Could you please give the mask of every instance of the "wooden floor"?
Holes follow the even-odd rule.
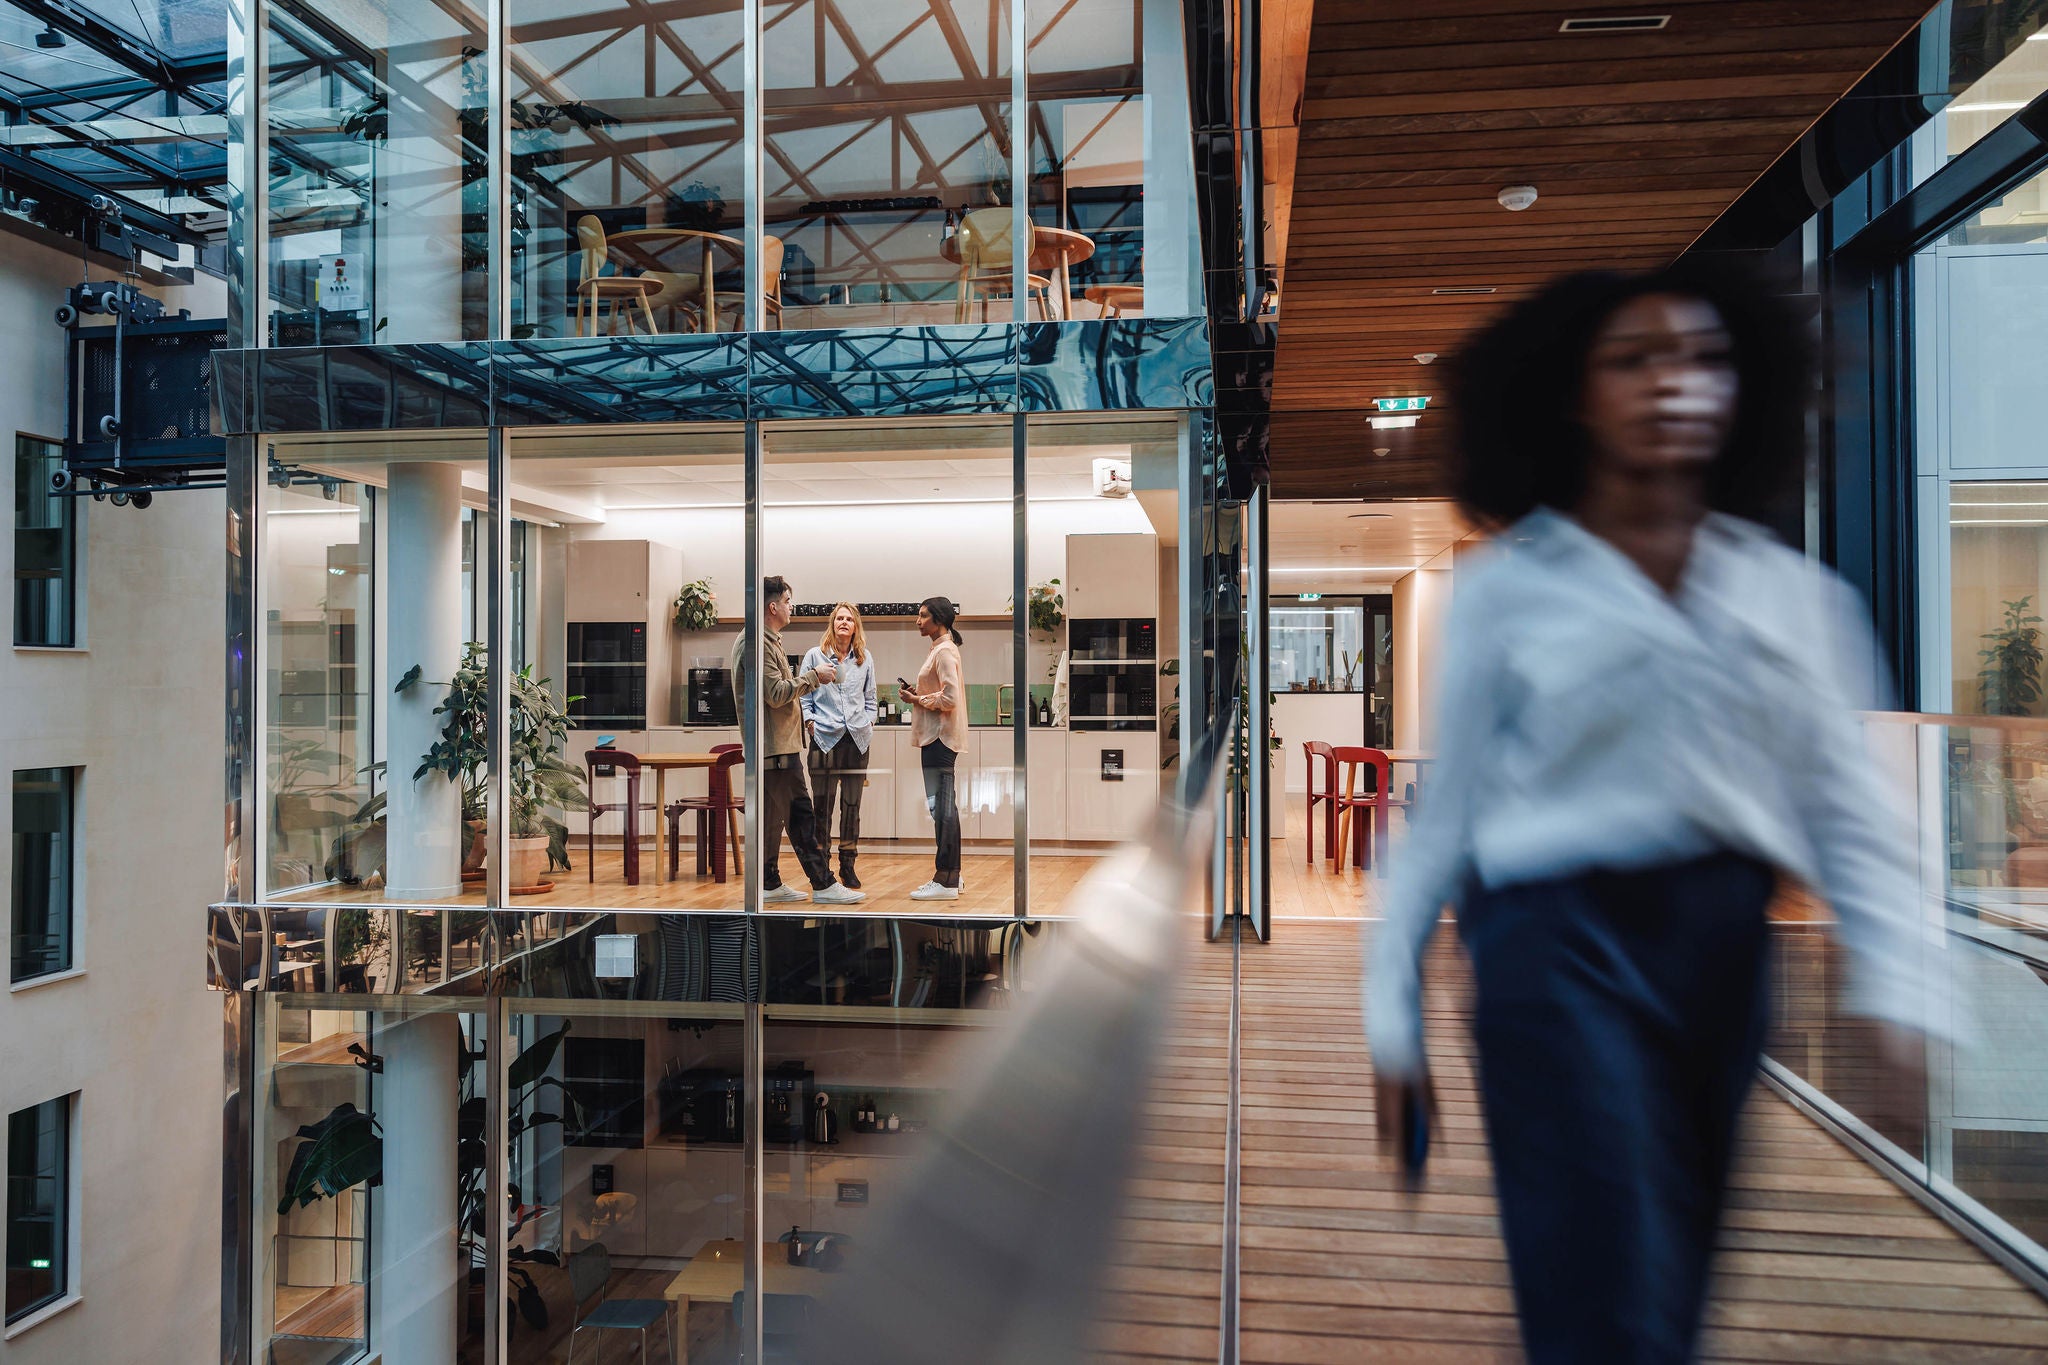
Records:
[[[1243,950],[1241,1352],[1245,1362],[1440,1362],[1473,1365],[1520,1360],[1466,1031],[1466,977],[1452,935],[1439,936],[1430,961],[1424,1000],[1443,1125],[1426,1189],[1410,1201],[1372,1151],[1371,1067],[1360,1036],[1360,926],[1293,923]],[[2048,1360],[2048,1305],[1834,1139],[1774,1095],[1760,1091],[1752,1106],[1734,1183],[1704,1358],[1785,1363],[2016,1362]]]
[[[579,908],[738,911],[743,906],[744,882],[734,874],[722,883],[695,873],[694,854],[686,847],[675,882],[656,881],[652,841],[643,847],[638,885],[626,885],[621,848],[599,844],[592,876],[580,844],[571,851],[574,872],[552,874],[553,887],[544,893],[514,897],[512,908],[539,910]],[[931,851],[895,852],[882,845],[863,849],[855,866],[868,900],[853,909],[917,909],[937,914],[981,915],[1014,913],[1015,893],[1012,856],[970,852],[963,858],[962,895],[955,901],[910,902],[909,893],[933,878]],[[1101,856],[1093,850],[1037,854],[1030,859],[1030,909],[1035,914],[1058,914],[1075,886]],[[381,888],[336,885],[277,896],[276,902],[335,904],[387,903]],[[808,884],[793,852],[785,849],[780,865],[784,883],[806,893],[806,900],[768,907],[813,914]],[[458,899],[442,903],[465,907],[484,905],[483,884],[473,882]]]
[[[1229,945],[1202,943],[1202,921],[1191,918],[1166,1049],[1148,1095],[1144,1136],[1123,1219],[1123,1235],[1112,1251],[1107,1298],[1098,1313],[1095,1361],[1215,1361],[1219,1355],[1231,965]]]

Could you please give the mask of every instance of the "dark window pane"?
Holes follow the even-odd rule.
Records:
[[[71,854],[74,769],[16,770],[13,775],[13,869],[11,929],[11,979],[16,982],[69,969],[72,961]]]
[[[15,482],[15,644],[68,647],[74,644],[75,522],[74,499],[52,495],[51,476],[63,467],[62,444],[17,434]]]
[[[62,1297],[66,1293],[68,1189],[69,1099],[61,1098],[11,1114],[8,1121],[5,1262],[6,1319],[10,1322]]]

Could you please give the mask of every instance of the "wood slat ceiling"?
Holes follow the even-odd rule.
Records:
[[[1418,351],[1450,358],[1464,336],[1555,274],[1585,268],[1645,269],[1671,261],[1925,14],[1930,0],[1439,0],[1314,0],[1290,186],[1279,186],[1285,263],[1273,403],[1273,494],[1280,497],[1415,497],[1444,495],[1449,415],[1444,409],[1444,373],[1415,363]],[[1421,394],[1435,401],[1417,429],[1373,432],[1364,419],[1374,397]],[[1669,26],[1655,33],[1576,35],[1558,31],[1566,17],[1669,14]],[[1512,184],[1535,184],[1540,202],[1519,215],[1500,208],[1496,192]],[[1491,286],[1493,295],[1443,296],[1434,289]]]

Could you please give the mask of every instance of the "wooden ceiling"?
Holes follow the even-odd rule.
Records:
[[[1449,427],[1442,370],[1417,364],[1415,353],[1438,352],[1440,365],[1499,309],[1558,273],[1587,268],[1645,269],[1671,261],[1925,14],[1931,0],[1384,0],[1267,0],[1265,67],[1268,162],[1274,179],[1270,237],[1285,259],[1273,403],[1272,486],[1275,497],[1425,497],[1445,494]],[[1374,397],[1417,394],[1434,399],[1418,428],[1374,432],[1366,422]],[[1588,34],[1560,33],[1565,18],[1669,14],[1661,32]],[[1495,201],[1499,189],[1534,184],[1541,199],[1524,213],[1509,213]],[[1298,118],[1277,120],[1274,107],[1301,90]],[[1488,295],[1440,295],[1436,289],[1492,287]],[[1311,4],[1306,44],[1297,36]]]

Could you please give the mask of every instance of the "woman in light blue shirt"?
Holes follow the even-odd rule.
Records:
[[[876,678],[859,611],[852,603],[836,604],[823,637],[805,656],[800,673],[824,662],[836,670],[836,680],[802,695],[801,704],[811,743],[809,764],[822,841],[829,849],[835,805],[838,812],[840,882],[852,889],[861,887],[855,873],[862,798],[874,724],[878,711]]]
[[[1411,1145],[1418,1116],[1435,1114],[1422,1040],[1420,959],[1444,905],[1453,905],[1472,966],[1482,1102],[1524,1342],[1531,1364],[1678,1365],[1693,1358],[1734,1134],[1768,1023],[1766,907],[1783,872],[1827,894],[1856,963],[1854,1004],[1890,1024],[1908,1060],[1929,1017],[1915,968],[1912,839],[1885,800],[1850,705],[1871,695],[1876,653],[1844,587],[1756,525],[1801,465],[1808,380],[1804,322],[1733,278],[1677,267],[1652,276],[1571,276],[1523,303],[1464,349],[1452,405],[1460,420],[1459,498],[1471,516],[1499,532],[1469,573],[1462,558],[1444,636],[1435,719],[1438,759],[1374,932],[1365,1000],[1383,1145]]]

